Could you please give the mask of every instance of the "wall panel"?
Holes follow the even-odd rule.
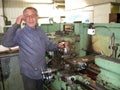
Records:
[[[38,12],[40,19],[46,18],[46,20],[47,18],[49,22],[49,18],[54,17],[59,17],[63,15],[64,11],[64,8],[63,10],[59,9],[56,9],[54,5],[52,4],[47,4],[33,3],[29,3],[21,1],[11,1],[7,2],[6,0],[5,5],[5,14],[9,19],[10,20],[12,21],[12,25],[14,23],[18,15],[21,15],[24,8],[30,6],[31,6],[35,7],[38,11]],[[40,20],[39,21],[40,23]]]
[[[4,32],[3,31],[4,22],[3,13],[3,9],[2,0],[0,0],[0,33]]]
[[[105,4],[94,6],[94,23],[109,23],[109,13],[111,13],[111,3],[106,3],[108,4]]]
[[[84,7],[94,5],[92,6],[96,5],[110,2],[120,2],[120,0],[115,1],[117,0],[65,0],[65,4],[66,10],[70,10],[74,9],[83,8]]]

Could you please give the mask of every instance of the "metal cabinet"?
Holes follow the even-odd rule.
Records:
[[[22,79],[20,73],[18,59],[18,53],[13,53],[15,54],[8,54],[0,55],[0,90],[25,90],[23,88],[23,84]]]

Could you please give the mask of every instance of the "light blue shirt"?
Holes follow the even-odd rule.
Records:
[[[48,37],[47,37],[45,33],[40,27],[36,26],[36,28],[34,29],[28,26],[26,26],[22,29],[17,29],[21,26],[17,24],[15,24],[10,28],[8,29],[4,36],[2,44],[7,47],[19,46],[19,59],[20,69],[21,73],[29,77],[29,78],[36,79],[41,79],[42,77],[41,73],[46,67],[45,57],[46,51],[54,51],[58,50],[58,45],[51,42]]]

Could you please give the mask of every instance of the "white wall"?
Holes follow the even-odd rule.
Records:
[[[75,17],[76,14],[82,17],[83,18],[84,18],[88,19],[87,18],[91,21],[89,22],[100,23],[109,23],[109,15],[111,12],[111,2],[116,2],[114,3],[119,2],[120,4],[120,0],[65,0],[66,12],[67,10],[66,15],[67,15],[71,14],[73,18],[74,17]],[[94,7],[86,11],[85,9],[88,8],[90,7]],[[84,19],[79,19],[83,21],[82,22],[85,22],[85,19],[83,20]],[[82,12],[83,10],[83,13],[79,14],[81,9]],[[86,14],[90,16],[88,18],[86,15]],[[75,11],[80,11],[76,13],[75,12]],[[69,18],[68,16],[67,18]],[[72,13],[69,13],[70,12]],[[73,19],[74,21],[74,18]]]
[[[14,23],[17,17],[18,16],[22,14],[24,8],[30,6],[31,6],[35,7],[38,11],[39,17],[41,17],[39,21],[39,23],[49,23],[49,18],[52,17],[59,17],[63,15],[64,13],[64,8],[63,10],[59,9],[56,9],[53,4],[47,4],[33,3],[27,3],[26,1],[26,3],[22,1],[6,1],[5,4],[5,14],[8,18],[8,19],[12,21],[12,25]],[[56,20],[59,22],[61,21]]]
[[[94,23],[109,23],[109,15],[111,12],[111,4],[109,3],[105,3],[107,4],[103,4],[94,6],[94,17],[93,15],[94,19]]]
[[[78,21],[82,21],[84,23],[88,23],[93,22],[94,18],[93,19],[94,10],[93,12],[93,7],[91,6],[92,7],[87,7],[83,9],[67,10],[66,11],[66,15],[65,13],[66,17],[66,20],[64,21],[68,22],[73,23],[71,22]]]
[[[3,11],[2,0],[0,0],[0,33],[4,32],[3,31],[4,23],[3,15]]]
[[[8,18],[8,20],[12,21],[12,25],[14,23],[18,15],[22,14],[23,9],[27,6],[33,6],[37,8],[38,10],[39,16],[43,18],[41,18],[39,19],[39,23],[49,23],[49,18],[53,17],[55,21],[59,23],[60,21],[60,16],[66,16],[65,22],[70,22],[79,21],[86,22],[87,18],[89,21],[90,22],[100,23],[102,22],[107,23],[108,21],[108,15],[110,12],[110,7],[109,3],[106,2],[120,2],[120,0],[65,0],[65,12],[64,9],[56,9],[54,5],[52,4],[47,4],[47,6],[43,6],[45,5],[38,3],[34,3],[22,2],[25,0],[5,0],[5,14]],[[1,3],[0,3],[1,6],[3,4]]]
[[[79,9],[87,6],[88,6],[100,4],[111,2],[120,2],[120,0],[65,0],[66,11],[67,10]]]

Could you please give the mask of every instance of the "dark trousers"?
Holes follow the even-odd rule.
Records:
[[[23,82],[24,86],[24,90],[43,90],[43,82],[40,78],[39,80],[31,79],[28,77],[24,75],[22,75]]]

